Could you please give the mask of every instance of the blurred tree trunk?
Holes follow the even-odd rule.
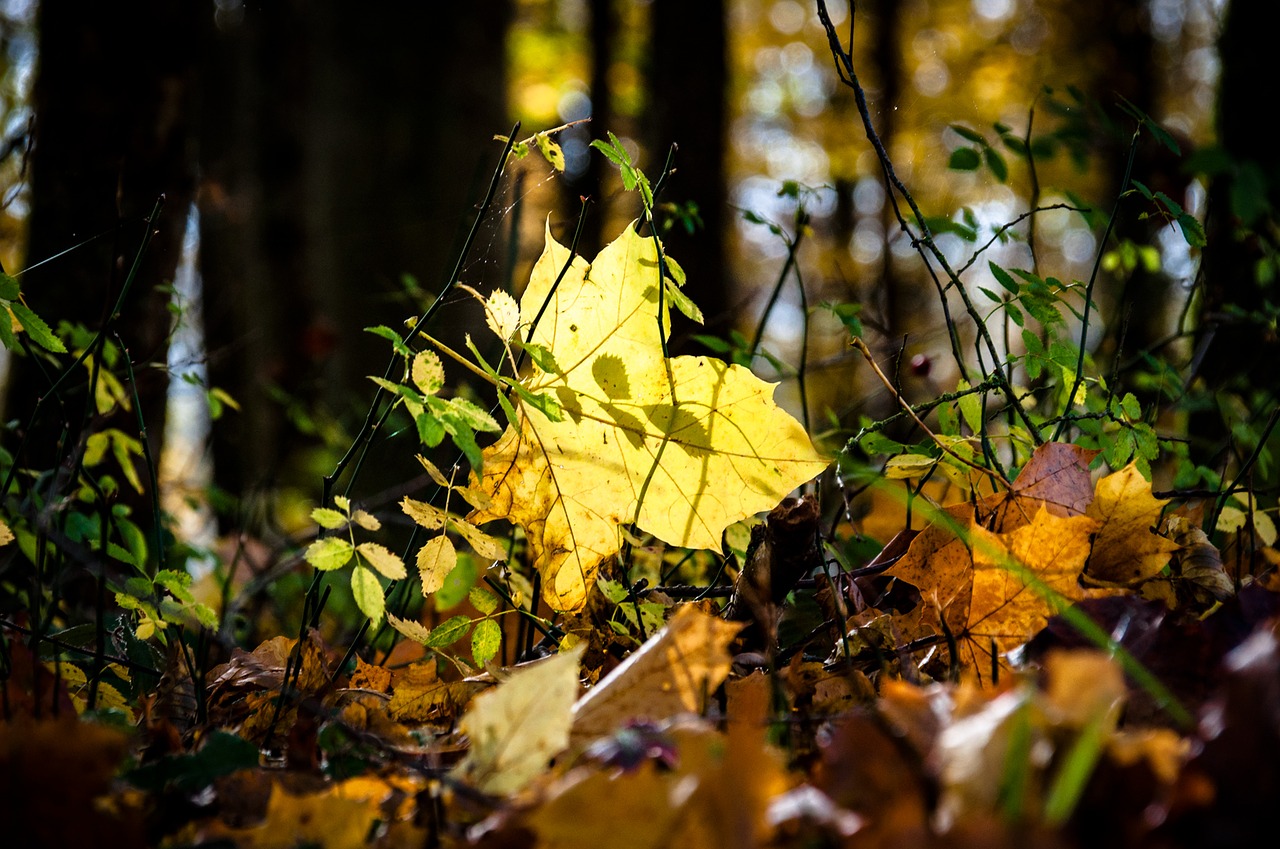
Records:
[[[666,247],[687,273],[689,295],[702,308],[708,327],[719,333],[732,324],[731,304],[740,299],[731,292],[725,264],[725,229],[729,224],[725,167],[727,58],[726,7],[724,0],[690,3],[683,0],[654,0],[651,10],[650,98],[647,145],[653,160],[642,166],[653,181],[658,179],[672,143],[678,146],[674,159],[676,172],[660,201],[680,203],[696,202],[704,227],[690,236],[678,223],[663,236]]]
[[[611,124],[613,118],[612,97],[609,75],[613,60],[618,29],[618,15],[613,0],[590,0],[590,39],[592,54],[590,89],[592,120],[588,128],[591,140],[605,140],[609,131],[618,132]],[[593,151],[588,158],[585,172],[578,184],[581,193],[594,201],[584,224],[578,251],[582,256],[593,257],[605,243],[604,226],[608,217],[606,200],[604,193],[606,169],[613,167],[603,156]]]
[[[1273,399],[1280,390],[1280,381],[1271,367],[1249,368],[1251,364],[1276,363],[1280,347],[1273,321],[1242,316],[1277,304],[1275,275],[1260,277],[1260,262],[1274,259],[1280,248],[1275,242],[1276,210],[1280,208],[1280,151],[1267,133],[1259,131],[1259,84],[1273,76],[1272,37],[1280,23],[1280,5],[1239,1],[1230,3],[1218,49],[1223,68],[1219,85],[1217,122],[1219,146],[1225,158],[1210,186],[1206,224],[1208,243],[1203,260],[1204,295],[1197,351],[1198,373],[1212,390],[1261,390]],[[1213,423],[1214,436],[1227,436],[1227,427],[1220,420]],[[1197,436],[1210,436],[1206,420]]]
[[[422,308],[401,285],[401,275],[413,275],[431,293],[443,287],[500,149],[491,136],[506,132],[504,39],[509,6],[490,3],[483,16],[470,7],[420,4],[367,15],[339,5],[292,2],[245,7],[243,20],[228,20],[209,34],[211,60],[203,130],[202,254],[212,383],[230,391],[246,411],[215,426],[215,484],[226,493],[242,493],[283,484],[318,488],[317,463],[305,464],[320,435],[298,433],[301,410],[316,424],[338,420],[353,434],[375,391],[366,375],[383,373],[391,348],[362,329],[379,323],[395,327]],[[403,463],[411,448],[400,446],[395,463],[369,460],[359,488],[366,492],[413,476]],[[496,272],[495,263],[476,264],[463,279],[472,285],[493,284],[477,277]],[[345,444],[333,444],[319,462],[329,467]]]
[[[189,128],[190,97],[196,53],[192,48],[201,10],[198,5],[149,0],[124,6],[71,0],[47,0],[39,5],[38,20],[40,62],[33,90],[35,144],[31,159],[31,205],[28,265],[68,252],[22,275],[22,289],[28,305],[53,326],[63,319],[97,331],[107,320],[146,231],[146,221],[160,195],[167,197],[163,212],[155,224],[153,241],[114,326],[136,367],[137,391],[156,462],[163,436],[167,380],[165,364],[170,321],[168,294],[156,288],[173,280],[194,185]],[[60,391],[61,403],[47,405],[40,421],[30,422],[30,440],[20,465],[45,470],[56,462],[57,443],[65,427],[74,443],[85,416],[84,380],[76,380]],[[6,416],[27,427],[37,401],[50,386],[50,375],[27,358],[15,359],[7,396]],[[138,496],[122,483],[121,497],[134,505],[134,520],[149,524],[149,496]],[[106,425],[137,433],[134,413],[118,411]]]

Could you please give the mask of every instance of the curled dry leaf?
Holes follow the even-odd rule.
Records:
[[[690,604],[678,609],[668,624],[604,678],[573,706],[573,733],[576,740],[586,740],[609,733],[634,719],[663,720],[683,714],[701,712],[707,698],[727,676],[732,662],[727,648],[743,625],[730,623],[705,613]]]

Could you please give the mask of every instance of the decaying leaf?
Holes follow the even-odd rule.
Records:
[[[453,771],[454,776],[468,781],[486,793],[502,795],[517,791],[546,769],[550,761],[568,745],[572,706],[579,690],[578,667],[582,651],[576,648],[515,672],[494,690],[477,696],[461,721],[461,729],[469,736],[471,747],[466,757]]]
[[[609,733],[629,721],[640,719],[654,721],[701,711],[706,701],[728,674],[731,664],[728,646],[743,625],[726,622],[688,605],[679,609],[664,629],[653,636],[573,705],[573,734],[576,739],[588,739]]]
[[[393,719],[406,722],[422,722],[451,721],[459,715],[474,696],[492,685],[476,681],[445,681],[438,677],[435,660],[415,664],[395,673],[393,680],[393,690],[388,712]]]
[[[673,545],[720,550],[722,530],[733,522],[776,505],[792,489],[823,471],[827,463],[813,448],[802,426],[772,402],[774,385],[763,382],[746,369],[703,357],[664,358],[658,323],[659,293],[663,285],[655,243],[629,228],[589,265],[548,236],[521,301],[521,320],[528,324],[550,300],[528,342],[552,351],[559,367],[551,373],[534,366],[522,385],[531,396],[553,395],[565,415],[557,422],[519,398],[519,418],[484,454],[484,474],[477,486],[492,498],[492,506],[468,517],[477,523],[506,518],[524,527],[536,565],[544,577],[544,597],[553,608],[568,611],[582,608],[601,562],[620,550],[620,527],[631,523]]]

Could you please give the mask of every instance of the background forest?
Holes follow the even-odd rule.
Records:
[[[1233,737],[1216,747],[1197,721],[1212,705],[1280,751],[1280,703],[1265,671],[1276,669],[1277,194],[1280,160],[1259,122],[1280,10],[1258,0],[495,0],[379,10],[283,1],[0,2],[0,667],[6,720],[65,711],[95,718],[68,733],[97,765],[71,791],[124,845],[574,844],[554,824],[581,794],[674,799],[674,780],[693,774],[704,787],[734,767],[714,760],[722,742],[761,778],[731,786],[760,809],[721,834],[690,828],[731,802],[696,798],[642,845],[912,845],[950,833],[960,843],[1028,832],[1064,843],[1240,846],[1252,822],[1223,801],[1237,791],[1222,777],[1258,756]],[[530,423],[579,419],[590,390],[619,429],[605,443],[657,439],[650,470],[590,561],[558,551],[535,493],[493,478],[494,462],[523,470]],[[779,387],[751,416],[777,436],[779,482],[755,490],[710,472],[676,487],[675,501],[730,503],[723,517],[692,510],[667,533],[645,506],[670,441],[692,457],[733,454],[704,421],[681,420],[674,364],[682,357],[716,357]],[[537,329],[544,309],[576,332],[583,316],[553,305],[564,285],[589,287],[566,246],[600,276],[658,268],[655,324],[640,332],[621,319],[601,344],[595,388],[571,382],[565,333]],[[616,694],[669,690],[687,667],[699,685],[657,705],[727,721],[729,730],[638,722]],[[572,718],[529,731],[498,729],[529,750],[512,764],[487,749],[482,707]],[[32,787],[57,786],[62,770],[0,734],[0,798],[20,774]],[[633,427],[609,403],[645,390],[643,334],[670,387]],[[997,753],[962,776],[947,752],[966,716],[997,728],[975,745]],[[344,834],[306,824],[336,798],[352,805]],[[1143,790],[1108,809],[1107,785],[1140,774]],[[1280,772],[1263,770],[1234,805],[1280,788]],[[930,682],[945,683],[949,712],[926,723]],[[882,747],[881,766],[851,766],[860,747]],[[1085,646],[1104,649],[1111,660],[1055,660]],[[579,665],[507,669],[552,653]],[[1254,634],[1258,671],[1231,653]],[[768,739],[743,743],[731,729],[756,723]],[[1017,588],[981,589],[984,568]]]

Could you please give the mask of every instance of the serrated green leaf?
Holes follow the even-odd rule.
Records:
[[[472,429],[483,432],[499,432],[503,429],[487,411],[468,399],[459,397],[448,400],[449,410],[456,415]]]
[[[375,625],[381,622],[385,611],[385,600],[382,586],[376,574],[363,566],[358,565],[352,570],[351,581],[351,587],[354,599],[362,613]]]
[[[501,628],[495,620],[486,619],[478,622],[472,635],[472,656],[478,665],[482,667],[494,658],[497,654],[501,644],[502,633]]]
[[[304,556],[308,563],[318,570],[323,571],[332,571],[343,567],[349,562],[354,552],[354,548],[348,540],[338,537],[328,537],[314,541],[308,548]]]
[[[704,324],[704,315],[698,306],[672,281],[668,280],[665,290],[668,301],[685,316],[699,324]]]
[[[6,273],[0,272],[0,300],[12,301],[18,298],[20,291],[20,284],[16,279]]]
[[[553,353],[545,346],[533,343],[522,343],[522,348],[528,355],[531,361],[542,371],[549,374],[561,374],[560,368],[556,362]]]
[[[1183,213],[1177,217],[1177,222],[1185,240],[1190,247],[1201,248],[1207,246],[1207,238],[1200,222],[1193,216],[1188,213]]]
[[[499,608],[499,601],[493,594],[480,587],[473,587],[469,593],[469,599],[473,606],[481,613],[485,615],[493,614]]]
[[[393,580],[402,580],[408,575],[403,560],[384,546],[373,542],[362,542],[356,548],[357,553],[375,570],[383,576]]]
[[[15,350],[17,347],[17,341],[12,329],[12,317],[7,304],[0,304],[0,342],[7,350]]]
[[[438,446],[442,441],[446,432],[445,426],[435,414],[429,410],[422,408],[414,414],[414,420],[419,439],[422,444],[431,448]]]
[[[339,511],[331,508],[318,507],[312,510],[311,519],[324,529],[334,530],[347,526],[348,519],[346,515]]]
[[[53,353],[66,353],[66,346],[52,331],[45,322],[27,307],[19,301],[11,301],[8,305],[16,318],[33,342]]]
[[[437,648],[450,645],[465,636],[471,625],[471,620],[465,616],[456,616],[447,620],[432,630],[425,646],[431,648]]]
[[[369,327],[364,328],[365,331],[385,339],[391,342],[396,353],[406,358],[413,356],[412,350],[404,343],[402,334],[391,328],[384,325]]]

